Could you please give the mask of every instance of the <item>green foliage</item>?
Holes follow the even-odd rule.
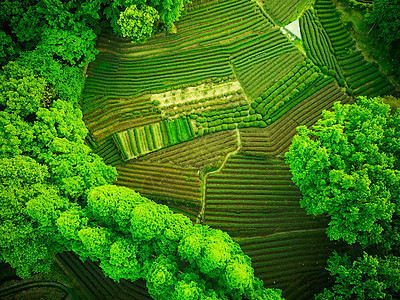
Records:
[[[19,50],[19,48],[17,44],[15,44],[11,37],[8,35],[2,30],[0,30],[0,66],[5,64],[10,58],[13,59],[18,54]]]
[[[89,218],[90,222],[75,222],[82,225],[79,229],[75,226],[70,230],[62,230],[66,238],[76,240],[76,244],[71,248],[83,258],[88,257],[94,260],[100,260],[100,265],[106,274],[117,281],[121,278],[135,280],[140,277],[147,279],[147,286],[151,295],[158,299],[174,299],[174,295],[179,299],[197,299],[195,295],[212,295],[217,294],[222,300],[229,296],[234,298],[242,295],[246,297],[268,293],[255,280],[249,257],[245,256],[238,245],[224,232],[200,225],[192,225],[190,219],[182,215],[173,214],[166,206],[158,205],[153,202],[126,188],[109,185],[93,188],[89,193],[84,216]],[[62,224],[72,224],[68,219],[75,219],[79,215],[64,212],[57,221]],[[93,228],[94,224],[101,224],[101,228]]]
[[[140,278],[141,274],[141,268],[137,259],[138,249],[134,244],[130,243],[125,239],[122,238],[117,240],[111,245],[110,250],[110,254],[109,259],[105,259],[101,262],[100,266],[103,270],[105,274],[114,280],[119,282],[120,278],[129,278],[134,281]]]
[[[109,20],[114,33],[120,36],[133,37],[135,42],[147,39],[147,34],[151,33],[151,30],[155,21],[159,19],[165,24],[170,31],[173,26],[173,22],[178,20],[184,8],[184,5],[191,2],[188,0],[173,0],[169,1],[153,0],[146,1],[118,0],[99,0],[105,4],[103,15]],[[125,14],[122,20],[122,24],[119,24],[121,19],[121,14]],[[126,31],[124,35],[122,29]],[[138,22],[134,22],[135,18]],[[134,31],[137,34],[133,34]]]
[[[371,99],[360,97],[355,105],[342,105],[335,103],[333,112],[323,111],[323,119],[319,120],[312,130],[302,126],[298,128],[299,135],[294,137],[290,150],[286,155],[287,162],[290,164],[293,180],[300,188],[302,192],[301,206],[306,208],[307,212],[314,214],[328,213],[331,219],[327,232],[329,237],[336,240],[341,239],[351,244],[357,242],[364,246],[377,244],[384,249],[389,250],[393,247],[398,248],[400,238],[395,226],[399,215],[400,176],[399,165],[400,142],[398,128],[400,113],[389,115],[390,107],[377,98]]]
[[[191,1],[189,0],[172,0],[168,1],[156,0],[149,0],[149,5],[157,9],[164,24],[165,24],[169,27],[171,27],[173,22],[179,20],[180,15],[184,8],[185,3],[186,4],[191,3]]]
[[[157,10],[151,7],[143,4],[139,10],[136,5],[131,5],[122,12],[121,13],[117,23],[120,27],[121,32],[123,36],[128,38],[132,40],[132,42],[145,42],[152,34],[155,21],[159,19],[159,16]]]
[[[77,65],[82,67],[86,63],[93,61],[98,51],[94,48],[96,36],[92,29],[84,25],[74,28],[60,28],[44,29],[42,35],[42,39],[36,48],[42,53],[48,53],[48,56],[57,58],[62,63],[71,66]]]
[[[57,184],[63,194],[74,199],[84,196],[89,187],[105,184],[113,181],[115,177],[115,169],[105,165],[100,157],[92,153],[90,148],[83,143],[87,132],[80,109],[71,102],[60,100],[55,100],[51,103],[49,108],[43,107],[45,89],[47,85],[46,80],[36,75],[32,69],[19,62],[10,62],[2,68],[0,88],[0,104],[3,109],[0,112],[0,124],[4,128],[0,132],[0,139],[2,143],[0,150],[0,157],[12,157],[16,155],[29,155],[40,163],[45,163],[49,168],[53,182]]]
[[[372,11],[365,15],[365,22],[371,26],[373,26],[370,31],[371,36],[375,39],[375,43],[381,50],[382,54],[395,56],[396,60],[400,59],[398,52],[398,48],[400,44],[400,21],[399,17],[400,13],[400,0],[374,0]]]
[[[31,51],[23,53],[18,60],[23,65],[33,70],[35,74],[37,74],[45,79],[49,86],[53,88],[55,92],[52,98],[59,98],[62,100],[67,101],[76,105],[78,103],[84,84],[84,78],[82,75],[82,70],[74,66],[63,65],[62,62],[53,59],[52,54],[42,47]]]
[[[1,260],[9,263],[12,267],[17,269],[17,275],[25,278],[30,276],[32,272],[44,272],[49,271],[52,262],[56,254],[64,250],[63,246],[58,241],[58,236],[53,221],[58,215],[60,210],[68,206],[68,200],[59,196],[55,187],[46,183],[50,176],[46,167],[39,164],[31,158],[24,156],[17,156],[13,158],[0,158],[0,254]]]
[[[10,61],[7,65],[3,67],[3,74],[0,73],[0,105],[6,106],[3,111],[20,115],[21,117],[25,117],[32,113],[36,113],[41,103],[42,96],[46,83],[44,79],[34,75],[32,70],[18,63]]]
[[[155,296],[156,299],[171,299],[174,290],[174,286],[178,272],[178,267],[176,263],[169,258],[163,255],[162,255],[152,262],[150,266],[146,275],[146,285],[148,288],[150,294]]]
[[[400,258],[395,256],[389,255],[382,258],[370,255],[365,252],[363,256],[353,261],[346,255],[340,257],[335,251],[333,255],[328,261],[328,269],[332,275],[336,276],[335,284],[332,290],[325,289],[324,292],[316,296],[316,300],[339,299],[396,299],[400,291]]]
[[[147,203],[141,203],[133,208],[132,213],[135,217],[131,218],[130,225],[130,232],[133,239],[139,241],[143,240],[147,241],[152,239],[157,236],[160,236],[164,230],[166,225],[165,220],[169,218],[172,213],[166,206],[158,205],[153,202],[149,202]]]

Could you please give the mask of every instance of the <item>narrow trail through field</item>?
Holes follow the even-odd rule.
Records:
[[[237,154],[240,150],[242,145],[241,143],[240,132],[238,128],[235,129],[235,130],[237,134],[237,143],[238,147],[233,151],[227,153],[221,165],[217,170],[209,172],[204,175],[203,186],[201,205],[201,209],[196,219],[196,224],[198,224],[204,222],[204,217],[206,202],[205,197],[206,199],[206,187],[207,179],[209,174],[213,174],[221,171],[224,167],[226,163],[230,156]]]

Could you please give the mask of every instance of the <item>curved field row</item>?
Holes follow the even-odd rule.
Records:
[[[85,110],[84,120],[87,127],[90,131],[97,144],[101,144],[114,132],[128,129],[133,127],[137,127],[160,121],[161,119],[161,114],[158,108],[155,107],[150,100],[150,97],[141,97],[134,99],[111,99],[103,100],[103,98],[98,98],[104,101],[94,101],[90,103],[90,107],[86,106],[87,112]]]
[[[329,286],[329,272],[325,269],[327,266],[326,262],[328,257],[332,254],[332,249],[340,250],[338,243],[329,241],[326,235],[324,226],[316,229],[304,230],[304,229],[270,234],[265,236],[245,237],[234,238],[240,245],[243,251],[251,257],[252,263],[255,269],[255,275],[261,278],[266,286],[276,287],[283,290],[283,296],[287,299],[312,299],[314,294],[322,292],[324,287]]]
[[[265,87],[265,82],[276,82],[282,77],[293,67],[304,59],[304,58],[282,33],[278,28],[273,28],[268,33],[257,38],[253,43],[246,46],[232,55],[233,67],[238,78],[244,88],[252,98],[258,97]]]
[[[65,299],[69,295],[68,291],[68,287],[58,282],[52,281],[37,280],[33,279],[29,279],[27,280],[23,280],[6,287],[0,289],[0,299],[6,300],[17,299],[47,299],[45,298],[41,298],[45,295],[52,295],[52,299]]]
[[[276,0],[261,0],[259,1],[269,15],[280,25],[286,25],[295,20],[300,13],[303,9],[311,1],[307,0],[288,0],[284,1]]]
[[[304,47],[306,50],[308,55],[313,62],[315,64],[321,67],[325,66],[329,69],[335,71],[335,76],[337,80],[344,79],[340,66],[334,54],[333,47],[327,34],[320,23],[318,19],[311,10],[307,10],[300,19],[300,23],[301,33]]]
[[[92,150],[98,155],[103,158],[104,162],[108,165],[113,165],[119,164],[123,162],[120,152],[112,138],[108,138],[104,143],[97,147]]]
[[[285,113],[292,107],[303,101],[308,97],[324,87],[334,80],[333,78],[325,76],[319,72],[319,68],[312,64],[310,59],[299,64],[295,67],[283,78],[268,89],[259,97],[255,99],[252,105],[256,112],[262,115],[264,120],[269,124],[275,121]]]
[[[328,241],[325,232],[328,220],[325,216],[310,216],[298,205],[301,194],[297,186],[293,184],[289,167],[282,159],[268,159],[239,155],[232,155],[220,172],[210,174],[206,183],[206,195],[205,224],[228,232],[241,246],[246,255],[250,256],[257,275],[262,279],[266,285],[282,289],[285,297],[289,290],[294,291],[295,295],[291,295],[291,299],[308,299],[316,292],[320,291],[327,282],[329,273],[325,271],[325,264],[332,251],[328,248],[333,244]],[[310,288],[306,279],[315,276],[320,277],[320,282]]]
[[[396,89],[379,70],[379,66],[375,63],[371,63],[367,62],[361,52],[357,48],[356,43],[345,28],[337,14],[339,14],[331,0],[316,0],[315,8],[318,17],[328,36],[332,44],[335,54],[342,69],[349,86],[354,92],[355,95],[366,95],[371,97],[393,93]]]
[[[100,267],[89,259],[84,262],[81,261],[78,256],[70,252],[65,252],[57,255],[55,262],[67,278],[72,282],[74,291],[79,299],[123,299],[144,300],[148,300],[152,299],[148,293],[144,280],[139,280],[132,282],[122,279],[118,283],[106,276],[104,274]]]
[[[238,146],[237,135],[236,131],[223,131],[217,133],[211,134],[183,143],[163,149],[145,156],[138,161],[140,161],[163,164],[171,164],[186,168],[191,168],[199,170],[203,170],[207,167],[216,167],[220,165],[227,154],[235,150]]]
[[[257,9],[256,5],[244,0],[242,1],[223,1],[227,8],[223,10],[216,10],[212,13],[207,11],[207,18],[204,18],[204,14],[197,15],[188,13],[177,24],[183,28],[177,34],[173,36],[174,40],[169,37],[159,37],[147,42],[146,47],[156,46],[163,51],[151,56],[144,46],[133,46],[129,42],[117,43],[122,40],[117,38],[115,42],[111,42],[112,36],[99,40],[98,47],[102,50],[98,55],[96,60],[88,70],[89,76],[86,89],[89,92],[106,92],[114,90],[117,85],[119,93],[130,93],[134,94],[138,92],[161,89],[174,85],[192,82],[209,78],[228,76],[232,74],[229,64],[229,55],[225,46],[236,40],[235,33],[240,32],[246,36],[253,36],[253,29],[260,30],[260,22],[264,22],[266,26],[264,31],[268,31],[271,26]],[[101,67],[106,63],[110,61],[110,68]],[[235,11],[234,16],[231,11]]]
[[[238,71],[234,63],[234,67],[238,78],[247,92],[253,99],[257,97],[268,87],[272,85],[289,72],[291,68],[292,68],[299,63],[304,60],[300,53],[291,50],[290,52],[283,52],[279,55],[272,57],[268,57],[268,55],[261,55],[256,62],[248,62],[248,66]]]
[[[202,193],[202,182],[197,169],[185,169],[169,165],[165,165],[153,163],[141,162],[133,162],[123,165],[116,165],[118,175],[116,184],[128,187],[134,190],[144,196],[163,204],[167,204],[174,211],[181,212],[192,218],[196,217],[201,205]]]
[[[199,136],[210,133],[218,132],[222,130],[232,130],[237,128],[237,124],[243,124],[240,126],[244,126],[244,122],[248,123],[263,119],[262,117],[254,115],[250,121],[249,114],[249,106],[247,102],[243,102],[236,105],[232,104],[225,109],[213,109],[199,114],[195,114],[191,115],[191,118],[195,119],[196,126],[199,130],[197,134]]]
[[[206,189],[206,208],[205,216],[206,224],[220,228],[229,232],[235,236],[247,235],[251,233],[259,235],[279,231],[296,230],[300,223],[303,228],[315,228],[315,220],[306,215],[303,209],[299,207],[298,203],[301,193],[291,180],[292,175],[289,171],[289,166],[284,164],[282,160],[271,160],[239,155],[232,155],[221,171],[210,175],[207,180]]]
[[[285,115],[267,127],[262,129],[253,128],[245,129],[241,129],[241,134],[242,146],[241,150],[244,154],[265,156],[272,155],[283,155],[288,149],[292,139],[296,132],[296,127],[300,125],[312,126],[321,116],[322,109],[331,109],[335,101],[340,101],[343,103],[348,103],[350,99],[338,86],[334,81],[323,88],[319,90],[286,112]]]
[[[96,46],[100,51],[95,61],[90,64],[87,71],[88,76],[85,88],[83,106],[85,121],[96,143],[101,144],[114,132],[152,123],[160,120],[160,110],[151,103],[151,94],[158,94],[208,82],[224,81],[234,77],[230,61],[238,68],[239,76],[253,95],[258,94],[263,83],[260,79],[270,66],[269,75],[273,81],[278,80],[286,69],[281,67],[297,63],[301,57],[294,47],[270,21],[266,19],[255,2],[244,0],[225,0],[209,4],[202,3],[194,4],[196,9],[191,9],[177,22],[178,34],[165,36],[160,35],[150,38],[146,43],[134,45],[127,40],[105,33],[99,36]],[[195,109],[192,102],[187,109],[184,104],[179,110],[182,114]],[[219,105],[210,100],[206,105]],[[175,114],[175,110],[169,109],[168,114]],[[250,59],[252,65],[247,67]]]

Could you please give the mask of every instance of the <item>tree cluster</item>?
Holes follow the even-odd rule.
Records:
[[[371,37],[374,43],[375,47],[377,47],[379,56],[386,57],[395,67],[394,71],[398,78],[400,75],[400,66],[399,68],[400,59],[400,0],[374,0],[373,3],[372,10],[365,14],[365,23],[369,27],[365,29],[367,32],[369,37]]]
[[[0,72],[0,212],[0,260],[9,263],[21,277],[29,277],[32,273],[49,271],[56,254],[65,251],[74,251],[84,260],[88,258],[99,262],[105,274],[117,281],[122,278],[133,280],[145,278],[149,292],[155,299],[271,299],[281,299],[281,291],[263,288],[261,280],[255,278],[250,259],[226,233],[200,225],[193,225],[188,217],[173,213],[165,206],[159,205],[126,188],[110,185],[116,178],[116,169],[107,165],[84,143],[87,132],[79,105],[84,79],[81,67],[95,58],[94,43],[103,16],[120,25],[119,30],[136,41],[144,41],[152,32],[152,26],[158,18],[168,25],[177,19],[186,1],[133,1],[109,0],[85,1],[36,0],[27,1],[8,0],[0,2],[0,64],[4,66]]]
[[[30,157],[18,155],[12,158],[4,158],[0,160],[0,201],[1,205],[0,246],[3,260],[11,264],[20,276],[27,277],[33,272],[48,271],[56,254],[62,251],[73,251],[79,255],[82,260],[89,258],[94,261],[98,261],[105,274],[116,281],[123,279],[135,280],[145,278],[149,292],[155,299],[244,299],[281,299],[279,290],[264,289],[260,280],[255,278],[250,259],[226,233],[201,225],[193,225],[188,217],[178,214],[173,214],[166,206],[157,204],[150,200],[127,188],[113,185],[102,185],[89,190],[85,207],[80,206],[60,194],[60,188],[51,182],[51,177],[46,166],[40,164]]]
[[[188,0],[161,1],[157,0],[84,0],[72,1],[50,0],[6,0],[0,2],[0,65],[21,56],[26,64],[40,73],[53,85],[60,79],[68,81],[59,90],[76,88],[68,80],[74,72],[69,67],[77,65],[82,66],[86,63],[93,61],[97,51],[94,47],[97,34],[106,26],[111,26],[112,30],[118,35],[131,38],[135,42],[144,42],[155,30],[156,22],[159,18],[165,26],[170,27],[178,20]],[[80,94],[78,89],[76,95]]]
[[[400,111],[391,114],[389,105],[383,103],[380,98],[369,99],[360,96],[353,105],[335,103],[333,111],[323,111],[323,117],[310,130],[304,126],[298,127],[299,135],[295,136],[286,157],[287,161],[290,165],[294,183],[298,185],[303,195],[300,203],[310,214],[326,214],[330,219],[326,234],[333,240],[342,240],[350,244],[356,244],[366,251],[363,258],[340,257],[336,252],[328,262],[330,274],[337,276],[333,291],[327,290],[317,299],[349,299],[353,297],[360,299],[390,299],[399,292],[400,286],[399,266],[400,244],[399,220],[400,208]]]

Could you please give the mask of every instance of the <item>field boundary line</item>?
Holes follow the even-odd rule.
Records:
[[[262,13],[267,19],[268,21],[272,23],[274,27],[278,27],[278,28],[281,26],[278,26],[274,19],[267,13],[262,4],[259,0],[255,0],[255,1],[257,4],[259,8]]]
[[[287,234],[293,233],[304,232],[311,232],[326,231],[326,228],[313,228],[309,229],[303,229],[287,231],[278,232],[270,234],[259,236],[252,236],[247,238],[235,237],[233,238],[236,242],[241,241],[255,239],[270,237]]]
[[[204,222],[204,218],[206,202],[205,197],[206,199],[206,187],[208,175],[216,173],[221,171],[224,167],[226,163],[230,156],[237,154],[241,149],[241,145],[240,132],[237,126],[235,130],[237,134],[237,142],[238,144],[236,149],[226,154],[225,158],[220,167],[216,170],[209,172],[204,175],[203,183],[203,187],[201,203],[201,209],[196,219],[196,224],[199,224]]]

